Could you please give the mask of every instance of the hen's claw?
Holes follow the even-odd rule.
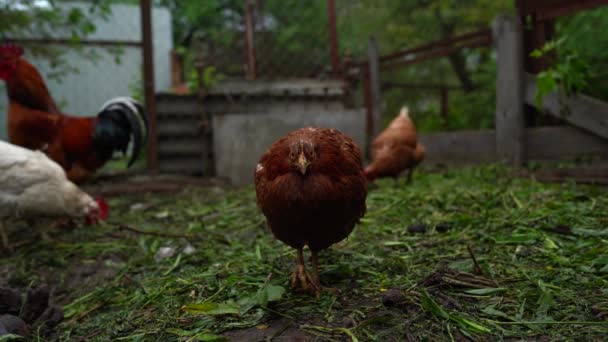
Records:
[[[0,222],[0,240],[2,247],[2,249],[9,253],[13,253],[13,249],[11,245],[9,244],[8,237],[4,228],[4,226],[2,222]]]
[[[300,290],[311,293],[318,297],[320,294],[320,287],[317,282],[307,271],[304,262],[303,253],[302,249],[298,249],[298,253],[296,267],[290,278],[291,280],[291,288],[294,290]]]

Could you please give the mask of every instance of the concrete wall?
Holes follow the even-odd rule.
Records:
[[[364,148],[365,138],[365,110],[319,111],[306,111],[298,112],[293,110],[289,112],[246,113],[214,115],[212,120],[213,130],[213,138],[216,174],[221,177],[229,178],[234,185],[252,185],[255,167],[260,157],[270,146],[273,142],[290,131],[307,126],[314,126],[330,128],[335,128],[350,136],[356,141],[360,148]]]
[[[142,62],[141,49],[136,47],[125,47],[120,58],[121,62],[117,64],[113,55],[104,48],[86,46],[87,51],[91,49],[100,56],[93,61],[70,49],[64,56],[69,65],[78,69],[78,73],[71,73],[58,80],[48,78],[54,71],[46,59],[33,56],[26,51],[25,57],[37,67],[45,79],[53,97],[64,112],[82,116],[94,115],[102,104],[108,99],[115,96],[134,95],[142,88]],[[166,8],[154,8],[153,13],[154,57],[156,90],[160,91],[170,88],[170,51],[173,46],[172,38],[171,15]],[[112,5],[112,12],[107,21],[100,19],[96,20],[97,31],[86,39],[139,41],[141,36],[139,7],[130,5]],[[0,83],[0,140],[6,140],[6,121],[7,101],[4,81]],[[58,3],[59,5],[69,7],[81,7],[86,13],[88,6],[81,3]]]

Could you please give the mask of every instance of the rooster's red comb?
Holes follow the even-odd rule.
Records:
[[[22,47],[12,43],[3,43],[1,44],[0,45],[0,58],[13,58],[22,56],[24,54],[24,50]]]

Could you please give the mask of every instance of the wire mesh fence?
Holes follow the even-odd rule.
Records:
[[[330,72],[330,54],[327,11],[327,0],[300,1],[296,0],[243,0],[234,7],[225,9],[221,15],[221,23],[213,27],[197,30],[191,34],[186,42],[187,48],[182,51],[186,82],[210,85],[219,79],[255,79],[326,78]]]

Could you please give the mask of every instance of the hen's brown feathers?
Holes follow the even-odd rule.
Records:
[[[292,132],[275,142],[261,158],[256,168],[255,177],[256,191],[258,204],[267,219],[269,226],[276,238],[295,248],[300,248],[306,245],[314,251],[326,248],[347,237],[365,212],[366,182],[362,169],[361,152],[352,139],[334,129],[306,127]],[[305,142],[311,144],[315,150],[306,173],[302,174],[290,161],[290,147]]]
[[[402,172],[407,169],[412,169],[423,160],[425,153],[425,149],[423,145],[417,141],[417,137],[415,125],[409,116],[408,110],[405,106],[396,118],[391,122],[387,128],[376,137],[372,143],[371,150],[372,162],[365,169],[365,174],[368,180],[372,181],[377,178],[384,177],[396,177]]]

